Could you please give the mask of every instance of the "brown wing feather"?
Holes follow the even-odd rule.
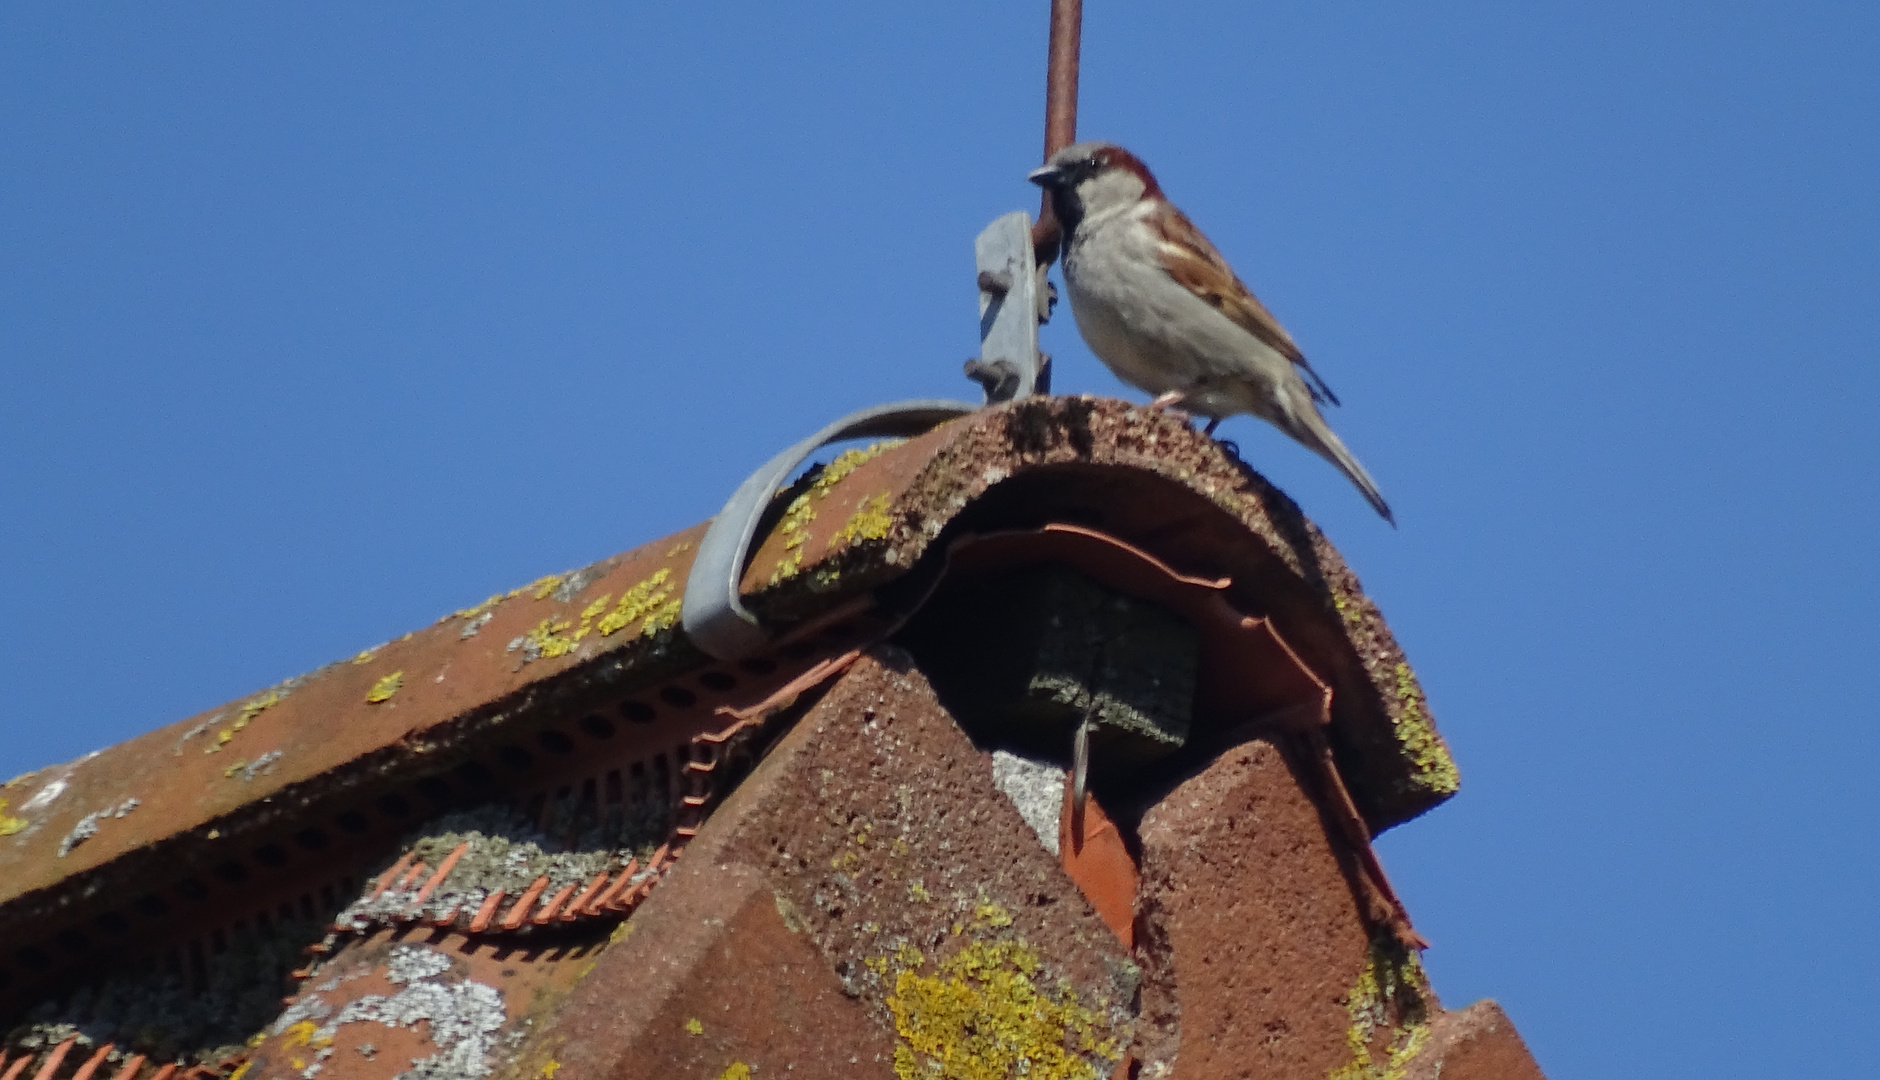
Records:
[[[1317,375],[1287,331],[1241,280],[1204,234],[1178,209],[1165,203],[1166,215],[1151,215],[1149,220],[1157,226],[1165,268],[1175,280],[1252,335],[1304,370],[1315,394],[1336,405],[1337,398]]]

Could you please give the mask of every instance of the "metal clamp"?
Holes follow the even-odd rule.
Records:
[[[743,482],[707,528],[686,581],[681,620],[686,635],[700,650],[720,660],[738,660],[762,652],[774,636],[740,603],[740,584],[760,521],[777,491],[805,460],[828,443],[849,438],[907,436],[919,435],[946,421],[974,412],[980,406],[952,400],[910,400],[871,407],[845,416],[772,458]]]
[[[1030,217],[1022,211],[1014,211],[995,220],[975,238],[981,345],[980,357],[966,362],[965,374],[982,384],[989,404],[1049,392],[1049,359],[1039,352],[1038,325],[1048,319],[1055,297],[1034,252]]]

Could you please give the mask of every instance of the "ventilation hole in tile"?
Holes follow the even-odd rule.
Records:
[[[377,799],[375,805],[382,814],[390,817],[399,818],[406,816],[410,811],[410,806],[407,800],[396,794],[387,794]]]
[[[570,753],[574,750],[574,744],[568,736],[557,730],[549,729],[541,732],[537,738],[538,745],[547,752],[559,755],[564,755]]]
[[[268,844],[256,849],[253,853],[254,860],[266,867],[277,868],[286,865],[290,857],[287,849],[278,844]]]
[[[764,676],[774,673],[778,666],[775,661],[762,657],[757,657],[744,660],[739,663],[739,667],[747,673],[756,676]]]
[[[615,724],[605,717],[596,714],[584,717],[579,722],[580,729],[586,734],[595,739],[603,740],[612,738],[616,733],[617,729]]]
[[[639,724],[651,724],[657,716],[656,710],[645,703],[635,700],[629,700],[621,704],[620,709],[621,713],[629,722]]]
[[[714,692],[725,692],[737,686],[737,678],[725,672],[713,670],[702,673],[698,678],[699,684]]]
[[[369,821],[364,814],[356,810],[342,812],[334,819],[336,824],[342,831],[353,834],[359,834],[368,831],[370,827]]]
[[[69,928],[58,933],[54,939],[60,948],[70,953],[82,953],[90,947],[90,939],[79,930]]]
[[[223,863],[215,867],[212,872],[223,881],[233,884],[239,883],[246,880],[249,875],[247,868],[240,863],[232,860]]]
[[[454,771],[454,776],[462,783],[473,790],[484,790],[496,783],[495,774],[481,762],[472,760],[459,765]]]
[[[690,691],[678,686],[668,686],[661,689],[658,693],[659,698],[666,703],[676,708],[688,708],[697,702],[697,696]]]
[[[306,849],[316,851],[326,848],[330,841],[324,830],[316,827],[310,827],[297,833],[294,838],[297,844]]]
[[[127,932],[130,928],[130,921],[122,914],[115,911],[108,911],[98,915],[94,920],[95,925],[107,933],[115,935]]]
[[[208,889],[199,879],[188,878],[178,882],[175,888],[176,893],[185,899],[192,901],[199,901],[208,895]]]
[[[516,771],[525,771],[533,765],[533,757],[531,753],[521,746],[510,744],[500,747],[497,751],[497,756],[504,765]]]

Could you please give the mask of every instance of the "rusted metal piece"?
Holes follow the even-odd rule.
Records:
[[[1075,141],[1080,64],[1082,0],[1051,0],[1045,116],[1044,160]],[[1056,259],[1061,236],[1061,227],[1057,220],[1048,192],[1043,198],[1037,224],[1032,229],[1039,266],[1047,265]]]
[[[436,871],[430,876],[414,898],[412,908],[414,913],[432,894],[440,883],[445,880],[451,871],[469,848],[469,841],[464,841],[457,846],[440,864]]]
[[[416,857],[416,851],[412,850],[407,852],[402,856],[378,878],[372,895],[375,897],[383,894],[399,876],[406,872]]]
[[[600,894],[608,880],[608,872],[602,871],[595,877],[581,894],[567,906],[559,918],[562,922],[570,922],[587,913],[587,909],[595,897]]]
[[[574,883],[569,883],[551,897],[548,901],[544,902],[538,911],[529,921],[533,926],[545,926],[554,921],[558,909],[571,897],[578,885]]]
[[[67,1056],[76,1043],[77,1036],[69,1036],[58,1044],[49,1054],[39,1070],[35,1075],[34,1080],[52,1080]]]
[[[640,867],[637,858],[631,858],[612,885],[608,886],[586,906],[585,910],[588,915],[597,915],[608,909],[621,893],[630,887],[633,877]]]
[[[1140,882],[1140,872],[1118,828],[1095,799],[1086,795],[1082,810],[1072,814],[1074,795],[1067,784],[1065,809],[1060,815],[1059,855],[1062,866],[1127,950],[1135,948],[1134,905]]]
[[[95,1053],[80,1066],[80,1067],[69,1080],[92,1080],[96,1073],[104,1064],[107,1057],[114,1049],[115,1043],[105,1043],[97,1049]]]
[[[550,878],[545,874],[536,879],[525,891],[511,908],[508,914],[499,925],[505,930],[513,931],[519,929],[528,918],[530,908],[539,898],[549,883]]]
[[[498,888],[488,895],[469,925],[468,931],[473,934],[480,934],[486,931],[490,925],[497,909],[504,898],[504,890]]]

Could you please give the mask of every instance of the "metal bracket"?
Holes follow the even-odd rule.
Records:
[[[745,480],[709,525],[687,579],[680,620],[687,636],[700,650],[720,660],[738,660],[762,652],[774,636],[740,603],[740,584],[760,520],[776,493],[805,460],[826,444],[843,439],[882,436],[911,436],[921,434],[948,420],[974,412],[979,407],[965,402],[938,399],[903,401],[871,407],[843,417],[777,455]]]
[[[1029,214],[1016,210],[995,220],[975,240],[981,343],[980,357],[966,362],[966,374],[984,387],[988,404],[1049,392],[1048,358],[1039,353],[1038,325],[1048,319],[1056,297],[1035,258]]]

